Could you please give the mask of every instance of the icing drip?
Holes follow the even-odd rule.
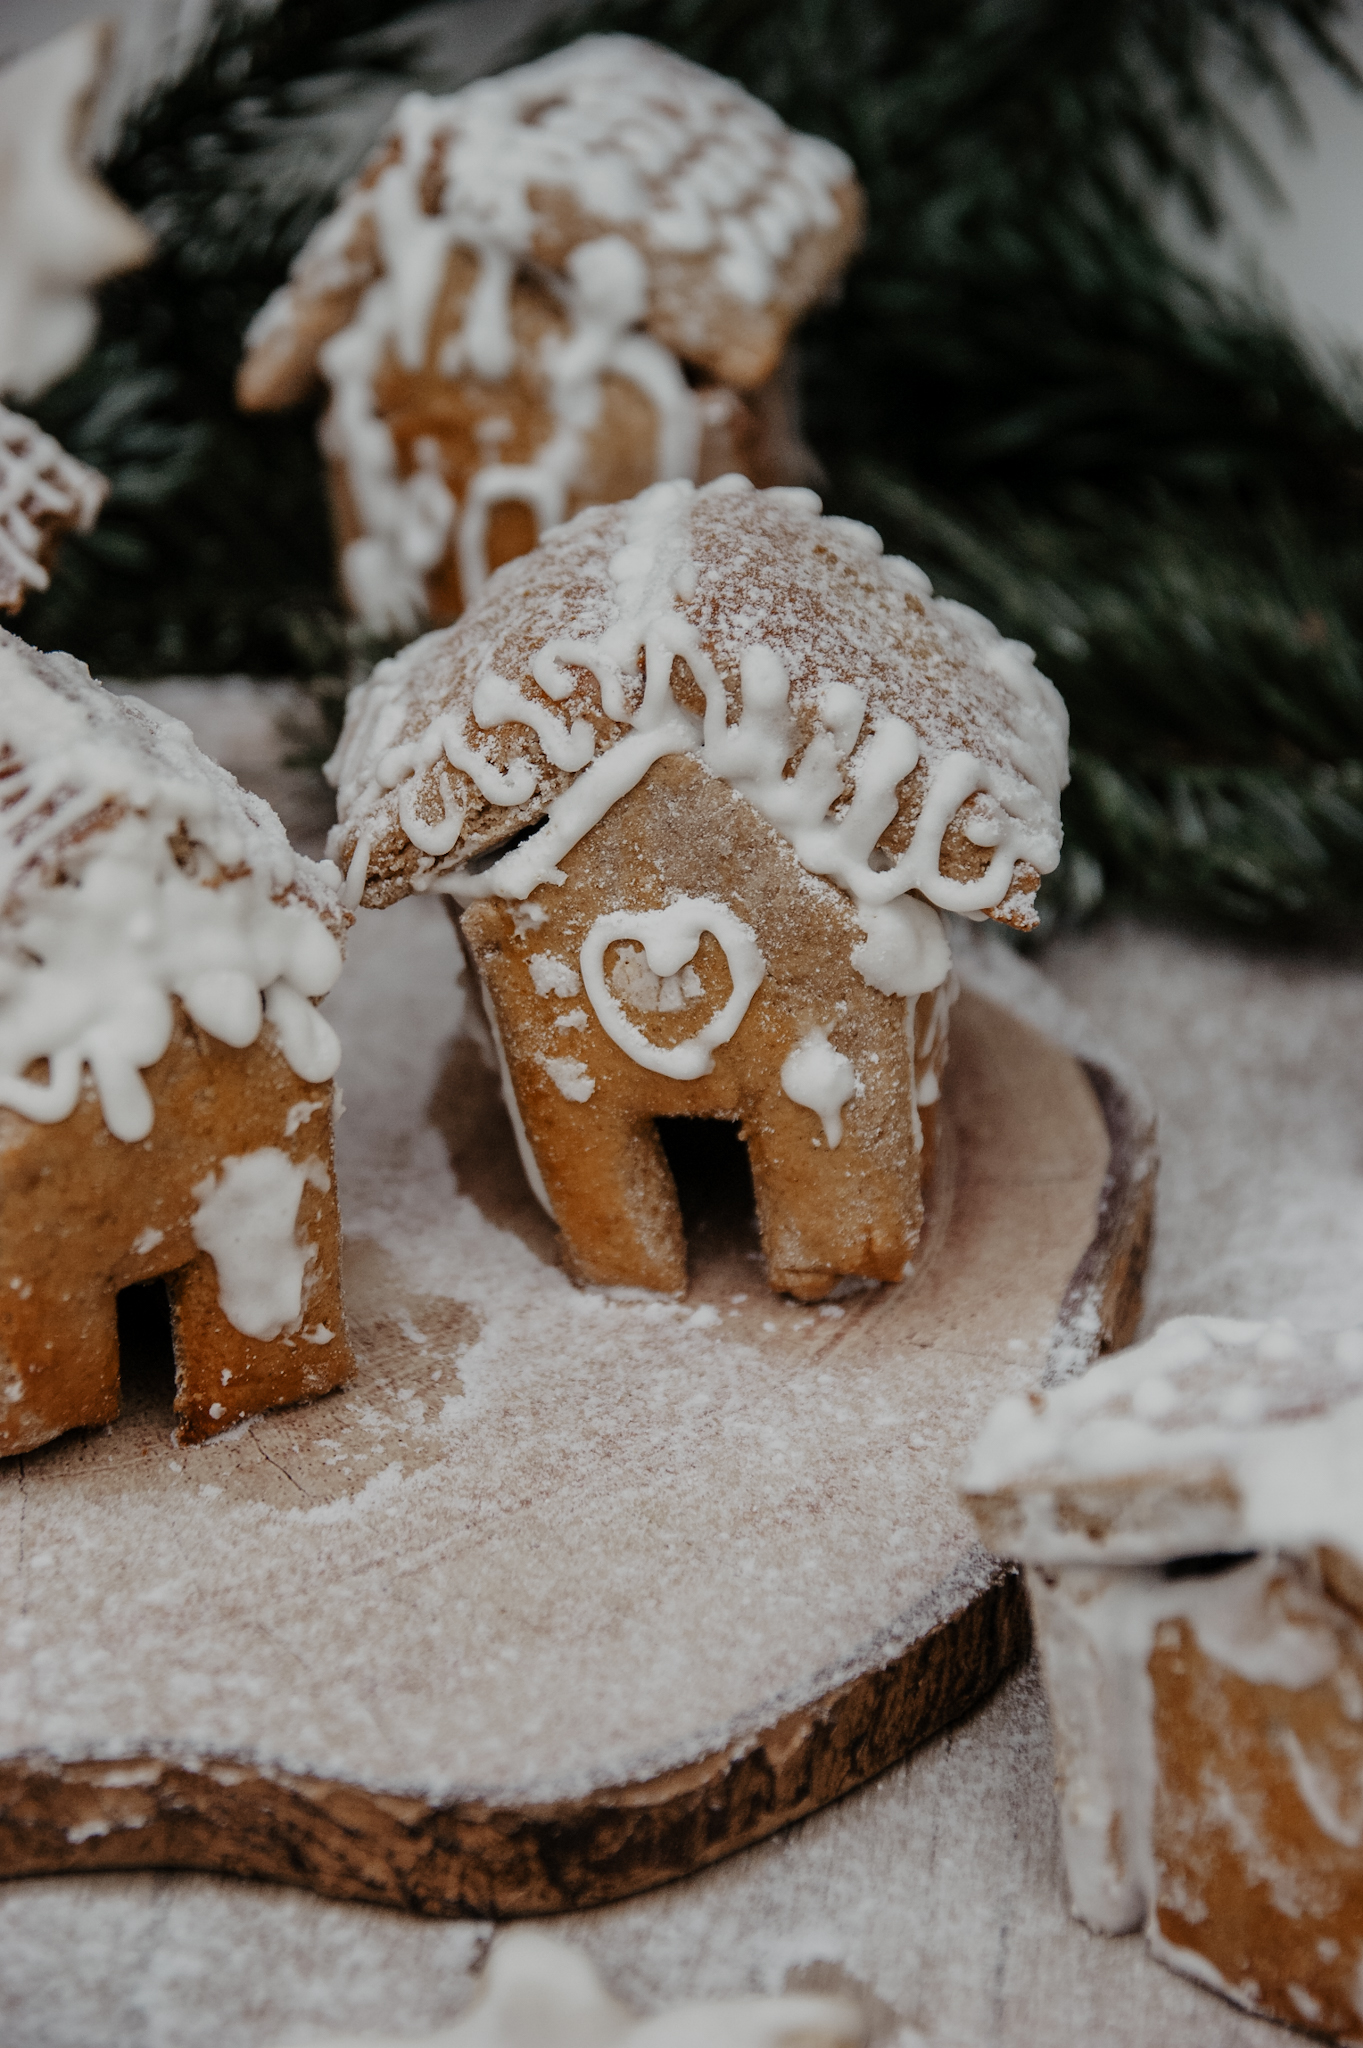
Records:
[[[843,1136],[842,1108],[857,1093],[857,1081],[851,1061],[832,1047],[824,1030],[816,1028],[809,1031],[783,1063],[780,1079],[783,1090],[792,1101],[819,1114],[829,1149],[837,1149]]]
[[[297,1326],[301,1319],[305,1277],[316,1256],[316,1248],[297,1237],[297,1217],[304,1187],[309,1183],[325,1194],[331,1182],[319,1159],[297,1164],[278,1148],[266,1147],[245,1155],[223,1159],[219,1176],[210,1175],[193,1189],[198,1205],[190,1222],[194,1241],[212,1258],[216,1270],[220,1305],[227,1319],[243,1334],[268,1341]]]
[[[44,658],[5,635],[0,649],[0,1103],[44,1124],[64,1120],[76,1105],[88,1069],[110,1131],[129,1142],[147,1135],[155,1112],[141,1071],[162,1058],[174,1030],[173,996],[207,1034],[238,1048],[253,1043],[268,1017],[290,1066],[307,1082],[329,1079],[339,1062],[339,1040],[309,999],[326,994],[340,970],[341,950],[321,911],[331,906],[332,874],[294,856],[274,815],[200,756],[185,728],[130,700],[107,697],[69,657]],[[47,1077],[34,1079],[27,1069],[44,1060]]]
[[[20,603],[27,589],[46,590],[50,580],[41,559],[45,538],[44,521],[60,521],[86,532],[93,524],[109,488],[100,474],[68,455],[58,442],[29,420],[0,405],[0,605],[12,607]]]
[[[897,862],[873,869],[877,843],[897,814],[899,785],[919,760],[919,738],[903,719],[883,714],[847,771],[853,786],[852,802],[835,811],[845,795],[844,763],[860,739],[867,699],[849,685],[831,684],[820,705],[824,729],[805,747],[792,776],[785,773],[795,746],[789,680],[779,652],[758,642],[740,657],[741,715],[730,725],[725,688],[694,627],[674,609],[690,564],[678,555],[692,488],[672,483],[644,492],[631,508],[626,540],[609,565],[619,592],[620,619],[594,642],[555,640],[539,651],[532,672],[547,696],[560,701],[573,684],[564,664],[587,667],[597,678],[606,715],[632,724],[633,732],[595,760],[595,733],[580,719],[566,735],[562,723],[497,676],[481,678],[474,694],[474,718],[486,729],[513,717],[533,728],[553,765],[585,770],[549,807],[544,827],[480,876],[451,875],[434,885],[464,902],[493,894],[522,899],[543,883],[564,880],[557,863],[666,753],[691,752],[743,794],[788,839],[806,868],[834,879],[855,898],[866,938],[852,956],[867,982],[891,995],[911,996],[940,984],[949,969],[949,954],[939,917],[906,892],[916,888],[942,907],[970,911],[998,903],[1011,884],[1018,838],[999,823],[989,869],[974,882],[961,883],[939,873],[942,835],[971,793],[1001,787],[996,771],[966,752],[947,756],[933,771],[911,844]],[[435,721],[419,741],[389,750],[379,770],[384,783],[419,773],[440,747],[466,765],[468,754],[453,713]],[[678,705],[672,691],[673,663],[681,657],[706,700],[703,721]],[[643,695],[631,711],[626,680],[642,651],[646,668]],[[498,774],[482,761],[479,787]]]
[[[911,890],[943,909],[972,913],[999,905],[1011,886],[1015,862],[1031,850],[1031,835],[1005,807],[1011,792],[999,770],[964,749],[945,754],[933,766],[910,845],[895,862],[882,861],[877,844],[898,813],[900,785],[920,762],[920,740],[907,720],[882,712],[863,741],[867,698],[850,684],[832,684],[823,692],[818,731],[787,774],[797,744],[788,677],[781,653],[759,640],[740,657],[741,711],[731,725],[723,680],[701,645],[697,628],[676,609],[676,598],[695,572],[685,553],[693,486],[676,482],[652,487],[630,505],[625,540],[609,564],[618,593],[619,619],[594,641],[557,639],[539,651],[532,672],[547,696],[560,699],[572,685],[565,664],[588,668],[597,679],[606,716],[631,724],[632,732],[590,763],[550,805],[543,827],[480,875],[448,874],[434,885],[465,903],[491,894],[521,899],[543,884],[563,882],[558,863],[660,757],[688,751],[747,798],[788,841],[809,871],[828,876],[853,896],[867,937],[852,956],[867,982],[887,993],[909,997],[940,984],[949,969],[949,954],[939,918]],[[968,798],[980,791],[994,801],[987,827],[995,843],[987,870],[970,881],[940,873],[942,835]],[[483,699],[485,711],[552,731],[558,766],[585,720],[568,737],[544,706],[509,705],[520,693],[497,679]],[[416,742],[391,750],[380,769],[381,780],[416,771],[459,722],[449,713]],[[704,697],[701,720],[677,703],[672,687],[674,664],[680,657]],[[628,683],[643,653],[644,693],[631,709]],[[816,516],[819,502],[809,492],[776,494]],[[475,692],[474,717],[490,725],[478,708],[486,677]],[[746,479],[727,478],[724,488],[747,490]]]
[[[726,906],[713,900],[683,898],[656,912],[609,912],[596,920],[582,945],[580,960],[583,984],[603,1029],[627,1056],[648,1070],[682,1080],[696,1079],[713,1071],[713,1049],[733,1038],[765,973],[765,963],[753,931]],[[604,977],[604,955],[612,942],[631,938],[641,940],[648,969],[662,981],[678,975],[696,953],[703,932],[710,931],[723,949],[733,988],[727,1000],[698,1033],[671,1048],[655,1045],[629,1018]]]
[[[261,348],[293,325],[295,297],[363,288],[351,322],[322,345],[317,358],[334,392],[324,436],[328,452],[343,459],[363,534],[346,549],[342,569],[351,601],[374,630],[410,632],[424,611],[424,579],[455,536],[465,604],[486,580],[488,513],[508,500],[530,507],[540,533],[563,518],[609,374],[628,380],[648,398],[656,418],[655,475],[694,477],[699,453],[700,411],[673,352],[641,329],[651,307],[648,256],[708,258],[713,287],[749,308],[770,303],[779,267],[806,233],[838,224],[835,191],[852,177],[849,161],[828,142],[791,134],[772,111],[730,83],[630,37],[595,38],[442,99],[411,93],[396,109],[374,181],[354,188],[299,255],[292,282],[264,306],[248,333],[248,347]],[[552,412],[552,433],[528,463],[485,462],[474,474],[460,509],[440,475],[438,453],[401,478],[394,441],[374,402],[374,380],[390,357],[416,371],[430,358],[432,323],[452,251],[471,251],[478,267],[460,327],[440,348],[438,371],[497,385],[517,367],[511,307],[519,269],[529,260],[560,302],[567,330],[544,338],[536,366]],[[563,225],[545,227],[546,194],[597,226],[563,252]]]

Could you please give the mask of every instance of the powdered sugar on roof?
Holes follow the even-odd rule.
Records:
[[[1287,1323],[1186,1315],[1165,1323],[1152,1337],[1043,1397],[1007,1400],[995,1410],[971,1453],[961,1483],[973,1502],[1008,1496],[1009,1550],[1034,1561],[1146,1562],[1200,1552],[1338,1543],[1363,1559],[1363,1508],[1357,1479],[1363,1457],[1363,1332],[1301,1333]]]
[[[415,92],[401,101],[389,133],[400,146],[374,184],[356,187],[338,214],[317,230],[295,267],[302,278],[316,265],[318,289],[348,282],[346,239],[358,216],[385,211],[385,180],[423,187],[419,205],[403,211],[445,249],[451,227],[468,246],[562,261],[572,246],[614,229],[660,255],[709,256],[717,286],[754,307],[771,298],[778,266],[804,234],[838,223],[834,191],[853,179],[852,165],[841,149],[820,138],[792,133],[774,111],[733,83],[646,41],[628,36],[591,36],[545,58],[438,98]],[[403,354],[416,362],[430,307],[412,304],[405,309]],[[481,375],[499,374],[479,361],[501,353],[499,335],[470,332],[468,350]],[[281,319],[281,303],[272,302],[247,340],[255,344]],[[561,216],[565,199],[582,218],[570,223]],[[494,289],[485,312],[495,320],[498,295]]]
[[[334,870],[296,855],[273,811],[200,753],[186,727],[139,702],[110,695],[71,656],[39,654],[11,635],[0,633],[0,1102],[39,1122],[61,1121],[76,1106],[88,1067],[111,1131],[128,1141],[146,1135],[155,1111],[140,1072],[160,1058],[170,1041],[176,996],[203,1030],[232,1046],[251,1044],[268,1016],[288,1062],[303,1079],[321,1081],[336,1069],[340,1044],[311,1006],[339,973],[342,924]]]
[[[852,521],[822,517],[812,492],[753,489],[739,477],[697,489],[685,483],[660,484],[625,506],[591,509],[500,572],[465,618],[383,665],[353,700],[333,766],[341,797],[334,849],[378,902],[414,886],[520,898],[561,877],[554,863],[666,752],[691,751],[756,804],[812,871],[830,875],[869,909],[882,910],[911,890],[944,908],[987,913],[1007,906],[1022,872],[1053,869],[1059,854],[1059,795],[1067,775],[1064,704],[1024,649],[962,605],[932,599],[927,579],[912,564],[883,556],[878,535]],[[469,875],[464,864],[542,818],[548,824],[483,875]],[[949,829],[977,860],[962,873],[947,873],[942,851]]]

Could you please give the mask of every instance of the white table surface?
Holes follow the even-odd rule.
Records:
[[[878,2042],[925,2040],[944,2048],[1227,2048],[1285,2038],[1152,1962],[1138,1937],[1097,1938],[1070,1920],[1057,1839],[1046,1711],[1033,1668],[1016,1673],[981,1710],[844,1803],[706,1873],[636,1901],[550,1923],[596,1959],[616,1993],[647,2010],[681,1999],[794,1986],[855,1988],[866,2000]],[[1317,954],[1290,955],[1114,921],[1054,945],[1026,975],[1038,973],[1142,1073],[1160,1112],[1163,1161],[1146,1325],[1188,1310],[1288,1316],[1310,1327],[1363,1322],[1363,970]],[[173,1874],[23,1880],[0,1886],[0,2044],[12,2048],[256,2048],[372,2029],[396,2041],[451,2020],[465,2002],[492,1930],[484,1923],[435,1923],[253,1884]],[[199,729],[202,741],[303,823],[313,851],[320,813],[303,777],[277,769],[270,692],[241,685],[216,698],[207,685],[161,685],[154,694]]]

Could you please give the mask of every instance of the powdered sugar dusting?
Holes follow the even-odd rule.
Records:
[[[334,1074],[340,1051],[335,1035],[312,1007],[340,972],[342,919],[334,870],[295,855],[274,812],[198,752],[186,727],[131,699],[108,695],[69,655],[41,656],[10,634],[0,634],[0,1102],[39,1122],[60,1122],[72,1112],[89,1069],[109,1128],[124,1141],[144,1138],[155,1112],[141,1073],[165,1053],[174,1023],[173,996],[209,1035],[238,1048],[254,1042],[268,1016],[289,1063],[304,1080],[320,1081]]]
[[[1026,1530],[1016,1547],[1027,1559],[1147,1562],[1212,1549],[1304,1548],[1331,1541],[1363,1558],[1363,1508],[1357,1476],[1363,1463],[1363,1331],[1305,1335],[1288,1324],[1206,1316],[1172,1318],[1143,1343],[1095,1365],[1080,1379],[1052,1390],[1040,1403],[1014,1400],[996,1410],[971,1453],[961,1483],[974,1495],[1004,1490],[1022,1496]],[[1055,1506],[1075,1488],[1086,1490],[1091,1514],[1078,1522]],[[1093,1504],[1104,1487],[1112,1488],[1112,1512],[1105,1518]],[[1144,1511],[1135,1495],[1144,1486],[1152,1504]]]
[[[396,1790],[574,1791],[709,1752],[736,1727],[885,1657],[983,1588],[991,1570],[954,1498],[951,1476],[989,1405],[1040,1370],[1055,1304],[1090,1230],[1106,1146],[1096,1118],[1067,1167],[1046,1166],[1051,1228],[1027,1302],[989,1292],[990,1236],[927,1241],[914,1296],[889,1290],[856,1296],[835,1320],[765,1296],[747,1236],[699,1252],[688,1307],[578,1293],[552,1264],[552,1231],[518,1177],[491,1056],[470,1037],[453,938],[440,906],[419,899],[359,920],[348,971],[326,1006],[348,1052],[347,1114],[337,1128],[337,1169],[347,1232],[348,1307],[362,1370],[352,1389],[187,1453],[145,1433],[122,1464],[120,1426],[86,1450],[66,1443],[0,1472],[3,1626],[22,1630],[0,1682],[2,1751],[235,1754]],[[980,1088],[993,1056],[972,1051],[968,1021],[957,1030],[961,1085]],[[978,1213],[964,1153],[948,1233]],[[30,1559],[46,1548],[54,1557],[37,1601]]]
[[[519,900],[559,876],[555,864],[662,755],[688,750],[745,794],[790,841],[810,871],[831,874],[867,911],[870,974],[933,986],[906,965],[924,951],[921,933],[882,914],[911,888],[944,908],[997,912],[1021,875],[1046,873],[1059,858],[1059,795],[1066,777],[1066,717],[1059,697],[1024,649],[962,606],[923,598],[848,522],[822,518],[808,491],[754,491],[739,477],[696,490],[685,484],[659,485],[626,506],[593,509],[493,579],[483,600],[454,627],[423,639],[378,670],[353,699],[334,763],[340,818],[332,850],[349,867],[363,851],[368,901],[386,902],[409,887],[444,887],[461,899],[493,893]],[[419,853],[402,827],[402,789],[454,768],[465,813],[462,837],[441,859]],[[476,878],[465,871],[469,860],[546,817],[546,827]],[[498,679],[497,717],[479,716],[488,678]],[[568,767],[562,748],[583,733],[583,756]],[[685,663],[693,698],[678,698],[675,674]],[[960,831],[955,867],[945,854],[949,828]]]

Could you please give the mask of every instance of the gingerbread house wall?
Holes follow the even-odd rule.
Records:
[[[0,1406],[0,1455],[30,1450],[68,1429],[111,1422],[119,1409],[116,1296],[123,1287],[169,1275],[176,1357],[176,1414],[181,1442],[202,1441],[254,1413],[314,1396],[341,1383],[353,1370],[340,1293],[340,1227],[332,1152],[332,1083],[303,1083],[285,1060],[268,1021],[252,1046],[232,1049],[194,1026],[177,1001],[175,1031],[168,1051],[144,1076],[157,1110],[151,1134],[130,1144],[110,1133],[91,1087],[65,1121],[47,1126],[0,1107],[0,1371],[7,1382]],[[225,1162],[268,1154],[265,1182],[300,1183],[294,1231],[307,1259],[299,1324],[271,1338],[251,1337],[232,1323],[221,1302],[221,1273],[195,1237],[196,1219]]]
[[[1363,1626],[1343,1592],[1358,1582],[1358,1568],[1270,1551],[1238,1560],[1192,1560],[1169,1567],[1030,1567],[1028,1580],[1053,1722],[1064,1848],[1075,1914],[1101,1932],[1120,1932],[1141,1924],[1160,1959],[1258,2013],[1347,2041],[1363,2039]]]
[[[478,474],[503,469],[536,475],[561,428],[546,370],[546,350],[561,349],[572,339],[568,315],[546,281],[528,271],[519,271],[507,294],[514,366],[501,380],[449,372],[441,365],[464,333],[480,269],[473,250],[451,249],[419,366],[409,365],[388,345],[371,383],[373,411],[391,440],[396,480],[416,495],[404,517],[414,545],[432,558],[423,564],[426,619],[437,626],[454,621],[494,569],[534,547],[541,523],[531,485],[497,484],[486,507],[469,499]],[[677,423],[641,383],[607,366],[600,374],[596,417],[584,427],[559,516],[567,520],[588,505],[624,502],[660,479],[684,473],[700,484],[737,472],[761,487],[817,481],[820,466],[800,434],[794,366],[787,356],[760,386],[745,392],[677,367],[677,395],[692,418],[683,462],[676,460]],[[348,552],[378,527],[369,505],[376,481],[356,470],[354,450],[369,446],[368,437],[347,430],[345,414],[353,399],[340,387],[321,428],[342,571],[360,559]],[[357,609],[373,608],[362,576],[350,567],[348,588]],[[687,394],[682,377],[698,386]]]
[[[945,1038],[934,992],[910,1003],[869,986],[850,959],[863,934],[850,899],[810,872],[749,802],[690,755],[662,759],[563,860],[564,885],[541,888],[523,905],[488,898],[464,911],[460,924],[489,1000],[530,1156],[528,1164],[561,1228],[565,1262],[579,1279],[679,1293],[685,1287],[685,1252],[674,1191],[654,1126],[659,1116],[737,1119],[747,1143],[771,1284],[805,1299],[822,1299],[844,1274],[898,1281],[918,1244]],[[690,1080],[653,1072],[609,1034],[583,988],[583,949],[597,920],[612,913],[650,914],[686,902],[717,904],[750,929],[764,958],[765,973],[732,1037],[712,1049],[713,1071]],[[858,1092],[842,1108],[842,1139],[833,1147],[820,1114],[783,1091],[781,1066],[810,1031],[821,1031],[855,1071]],[[674,989],[678,1009],[625,1014],[656,1046],[675,1047],[724,1004],[736,974],[713,931],[703,933],[692,963],[701,990]],[[627,930],[602,958],[607,984],[620,998],[620,947],[631,943]]]

